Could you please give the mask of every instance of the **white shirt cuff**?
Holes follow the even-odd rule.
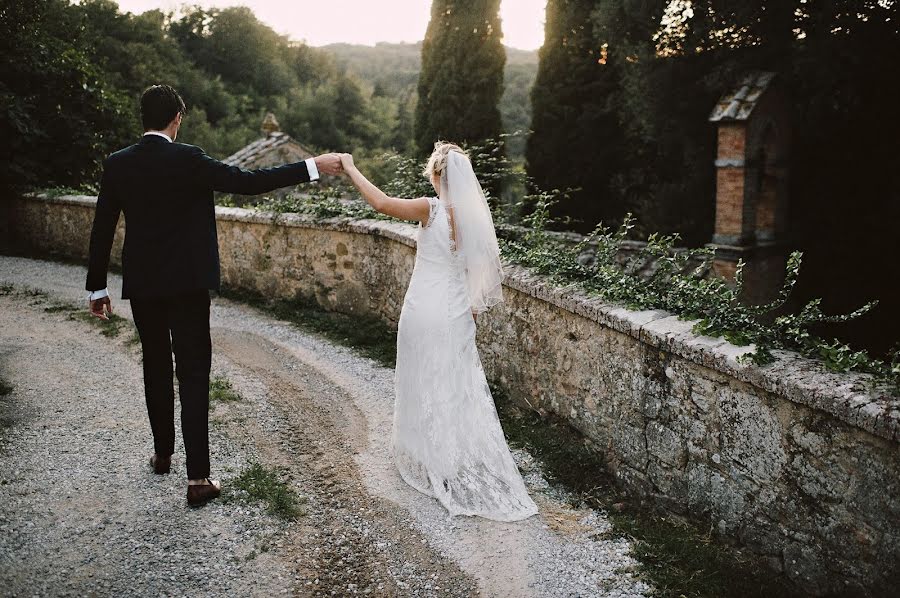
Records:
[[[103,290],[94,291],[90,293],[88,298],[90,302],[91,301],[104,298],[109,296],[108,289],[101,289]]]
[[[314,158],[310,158],[304,161],[307,166],[311,182],[319,179],[320,177]]]

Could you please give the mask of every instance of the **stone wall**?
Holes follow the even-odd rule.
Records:
[[[736,360],[747,350],[718,339],[695,336],[690,324],[661,311],[632,312],[587,297],[570,288],[557,288],[525,270],[509,266],[504,303],[479,318],[478,344],[487,374],[523,404],[566,418],[603,455],[610,471],[633,493],[672,511],[687,514],[724,536],[765,557],[770,566],[813,594],[885,595],[900,573],[900,399],[871,392],[866,376],[829,374],[819,364],[790,353],[781,353],[776,363],[760,368]],[[274,216],[233,208],[217,208],[223,277],[225,284],[281,297],[312,297],[327,309],[375,315],[396,324],[414,259],[414,227],[390,222],[336,220],[318,223],[293,215]],[[17,251],[85,259],[94,199],[85,197],[27,198],[11,201],[8,216],[11,243]]]
[[[42,195],[38,197],[17,198],[5,202],[5,216],[7,224],[0,227],[9,231],[8,239],[1,246],[7,251],[29,255],[61,258],[67,260],[80,260],[87,264],[89,242],[95,198],[86,196],[64,196]],[[124,219],[120,219],[119,225],[113,247],[111,261],[113,267],[121,267],[121,252],[124,235]]]

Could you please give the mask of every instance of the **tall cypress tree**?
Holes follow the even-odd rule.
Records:
[[[532,94],[532,133],[528,140],[526,154],[527,170],[537,186],[544,189],[578,189],[554,208],[557,215],[568,216],[583,222],[578,228],[589,229],[599,220],[611,221],[621,217],[625,209],[623,202],[615,200],[609,190],[611,179],[621,169],[623,132],[615,108],[619,77],[619,60],[611,46],[596,36],[591,16],[603,0],[548,0],[547,6],[544,44],[539,53],[539,68]]]
[[[501,41],[502,35],[499,17],[499,0],[433,0],[431,16],[422,47],[422,65],[418,85],[418,100],[415,116],[415,136],[417,149],[421,155],[430,153],[436,140],[441,139],[471,143],[498,136],[502,131],[501,117],[498,105],[503,89],[505,54]]]
[[[414,123],[413,122],[413,114],[410,106],[411,100],[411,92],[400,97],[398,105],[397,121],[391,136],[390,142],[393,149],[402,153],[406,153],[410,148],[412,144]]]

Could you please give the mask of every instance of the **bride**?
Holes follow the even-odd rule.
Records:
[[[396,465],[404,481],[422,493],[437,498],[452,515],[475,515],[499,521],[517,521],[537,513],[505,440],[475,344],[475,316],[503,300],[501,285],[503,275],[496,236],[487,202],[467,156],[457,145],[439,141],[424,170],[439,196],[435,198],[402,199],[389,197],[359,173],[350,154],[341,154],[343,169],[365,199],[377,211],[400,219],[419,221],[416,261],[399,320],[395,390],[396,394],[392,443]]]

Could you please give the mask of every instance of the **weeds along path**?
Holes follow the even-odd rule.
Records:
[[[561,492],[549,486],[531,455],[518,450],[514,453],[542,513],[524,522],[509,524],[470,518],[448,518],[441,505],[406,486],[394,469],[389,449],[393,395],[393,371],[253,307],[219,298],[212,303],[213,371],[230,385],[233,399],[212,402],[212,466],[226,487],[225,499],[198,510],[187,509],[183,495],[183,454],[179,439],[171,476],[153,476],[145,462],[152,448],[143,402],[139,346],[135,343],[127,302],[117,301],[120,279],[110,276],[114,309],[122,318],[115,332],[83,319],[73,307],[84,308],[83,268],[20,258],[0,257],[0,377],[13,388],[0,404],[0,539],[0,583],[12,594],[206,594],[235,592],[240,595],[531,596],[643,596],[651,589],[637,577],[628,541],[614,536],[602,513],[572,509]],[[248,471],[265,471],[281,480],[289,495],[288,507],[269,495],[257,504]]]

